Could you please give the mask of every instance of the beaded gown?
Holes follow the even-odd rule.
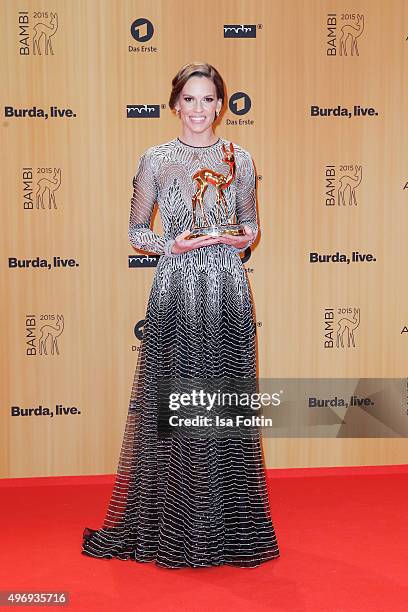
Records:
[[[255,240],[258,230],[256,207],[256,183],[253,162],[248,151],[234,143],[236,176],[224,192],[228,211],[222,211],[224,223],[235,214],[236,222],[248,224],[256,235],[241,249],[225,244],[212,244],[179,254],[170,253],[175,237],[183,231],[192,227],[192,200],[196,187],[192,177],[198,169],[206,167],[227,175],[230,168],[224,160],[223,143],[229,150],[230,142],[220,138],[212,145],[197,148],[176,138],[168,142],[148,148],[141,156],[133,181],[133,193],[130,206],[129,241],[136,249],[161,255],[158,260],[147,305],[143,335],[136,365],[115,483],[102,527],[98,529],[86,527],[83,532],[82,553],[94,557],[128,559],[143,562],[153,561],[158,565],[171,568],[225,565],[253,567],[280,555],[268,500],[260,434],[256,432],[249,436],[194,436],[182,433],[165,437],[158,434],[157,377],[226,376],[236,379],[256,377],[256,331],[249,284],[240,254]],[[210,184],[204,194],[204,204],[209,222],[217,223],[214,187]],[[160,236],[150,228],[153,209],[157,202],[164,233]],[[196,224],[204,224],[197,206]]]

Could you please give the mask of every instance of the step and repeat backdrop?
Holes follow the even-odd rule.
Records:
[[[407,429],[408,297],[407,281],[408,163],[407,137],[408,3],[404,0],[305,0],[207,1],[202,7],[186,0],[115,1],[111,0],[2,0],[1,137],[2,222],[1,261],[1,477],[114,473],[124,430],[132,381],[143,334],[145,310],[158,258],[141,256],[129,244],[127,232],[133,179],[142,152],[181,134],[179,120],[168,107],[172,79],[182,65],[193,61],[208,62],[218,69],[226,82],[227,98],[215,132],[251,152],[256,168],[260,237],[242,257],[255,302],[259,379],[282,395],[274,413],[276,425],[263,436],[267,467],[363,465],[405,463],[408,459]],[[152,218],[152,229],[163,232],[157,207]]]

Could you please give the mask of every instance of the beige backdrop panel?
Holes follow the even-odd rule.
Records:
[[[239,117],[227,108],[216,132],[250,150],[257,168],[261,237],[246,264],[255,300],[259,345],[259,376],[264,377],[405,377],[408,352],[407,335],[400,332],[407,323],[406,242],[407,211],[405,189],[407,161],[405,111],[408,101],[405,81],[407,4],[404,0],[336,3],[336,55],[328,56],[328,3],[323,1],[207,1],[205,11],[188,1],[175,1],[53,0],[44,13],[35,1],[3,1],[2,67],[2,263],[2,381],[1,476],[21,476],[108,473],[116,469],[139,344],[133,328],[143,318],[155,268],[130,269],[127,257],[134,252],[128,243],[127,230],[132,178],[142,151],[179,135],[178,121],[167,108],[171,80],[182,63],[201,60],[214,64],[226,80],[229,96],[244,91],[252,101],[251,110],[240,118],[253,120],[254,125],[230,125]],[[263,443],[268,467],[404,463],[408,459],[407,439],[268,439]],[[323,348],[324,309],[360,309],[355,347]],[[326,206],[327,165],[335,168],[337,187],[348,182],[355,187],[356,204],[341,206]],[[309,264],[309,253],[353,252],[374,253],[376,262],[348,264]],[[132,22],[145,17],[154,25],[154,36],[144,45],[157,47],[157,52],[129,52],[129,45],[142,46],[129,33]],[[310,107],[373,107],[379,115],[360,117],[310,117]],[[8,117],[5,108],[34,108],[71,109],[76,117]],[[73,260],[67,267],[35,268],[10,267],[8,258],[52,260],[53,256]],[[127,104],[163,104],[159,119],[133,120],[126,117]],[[79,411],[53,416],[13,416],[12,408],[47,407],[54,411],[56,404]],[[224,39],[223,24],[256,24],[256,39]],[[24,188],[33,193],[34,209],[24,209]],[[45,208],[36,208],[35,192],[44,193]],[[340,56],[340,37],[344,33],[345,53]],[[158,214],[153,225],[160,232]],[[20,54],[27,43],[30,54]]]

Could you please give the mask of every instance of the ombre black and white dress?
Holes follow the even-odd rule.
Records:
[[[225,222],[236,214],[236,221],[251,226],[256,235],[243,249],[224,244],[215,244],[198,248],[182,254],[171,254],[175,236],[192,227],[192,200],[196,187],[192,177],[199,168],[207,167],[227,175],[230,168],[223,159],[222,143],[229,149],[230,142],[220,138],[213,145],[202,147],[191,146],[176,138],[166,143],[151,147],[142,154],[133,182],[128,239],[135,248],[151,253],[160,254],[148,301],[143,334],[132,389],[116,479],[104,522],[100,529],[84,528],[82,552],[92,557],[128,559],[144,562],[155,561],[158,565],[171,568],[212,566],[226,564],[251,568],[280,555],[268,501],[260,434],[245,436],[211,435],[195,436],[180,432],[171,436],[160,436],[158,430],[157,381],[159,377],[229,377],[239,379],[256,377],[256,344],[254,315],[248,278],[239,253],[247,248],[255,238],[258,230],[256,210],[256,179],[251,154],[234,142],[236,177],[224,191],[229,214],[221,219]],[[215,204],[215,188],[210,184],[204,195],[204,204],[209,222],[217,223]],[[150,229],[155,201],[158,205],[164,232],[163,237]],[[197,219],[201,226],[200,211],[197,205]]]

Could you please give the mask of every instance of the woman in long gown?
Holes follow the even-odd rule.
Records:
[[[260,436],[256,430],[249,435],[217,434],[211,426],[203,435],[194,435],[182,428],[170,435],[160,435],[158,385],[160,380],[215,379],[252,380],[256,378],[256,353],[255,324],[249,284],[240,255],[255,239],[258,233],[255,172],[251,156],[244,148],[233,142],[236,176],[224,191],[228,211],[221,208],[223,224],[232,218],[245,226],[245,235],[185,239],[192,227],[192,199],[195,193],[194,174],[203,167],[228,175],[230,169],[225,160],[225,148],[230,151],[230,142],[215,135],[212,126],[224,103],[225,86],[217,70],[209,64],[194,63],[183,66],[174,78],[170,104],[181,120],[181,137],[148,149],[142,154],[133,182],[128,239],[135,248],[160,255],[147,305],[144,328],[132,389],[116,479],[103,526],[98,530],[85,527],[81,552],[92,557],[128,559],[144,562],[153,561],[158,565],[171,568],[212,566],[226,564],[251,568],[280,555],[269,507]],[[218,223],[214,186],[209,185],[203,197],[207,223]],[[159,235],[150,229],[155,201],[158,205],[165,235]],[[197,205],[196,225],[206,225]]]

